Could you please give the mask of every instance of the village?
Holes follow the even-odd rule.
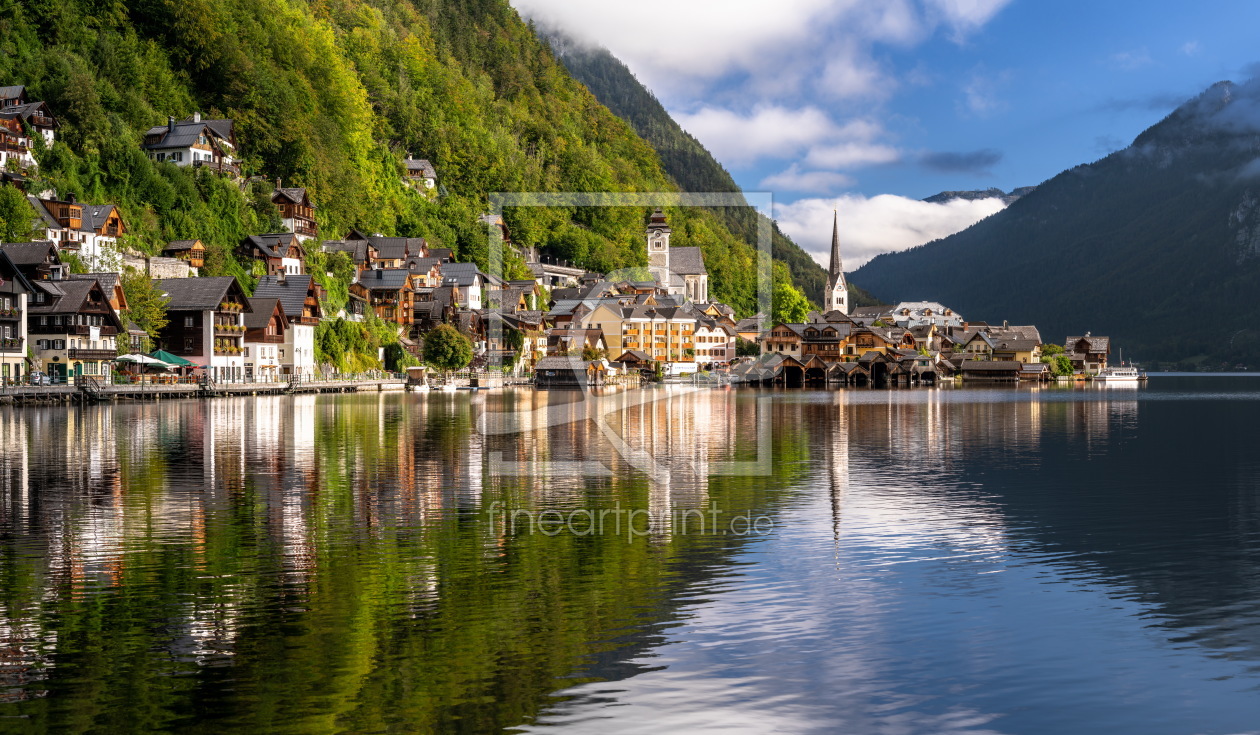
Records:
[[[672,246],[669,222],[660,208],[648,215],[644,232],[647,272],[629,275],[593,273],[514,244],[503,216],[485,213],[478,223],[526,262],[533,279],[506,280],[417,237],[391,237],[354,230],[323,238],[308,191],[276,180],[271,198],[284,231],[254,234],[240,242],[235,256],[259,277],[249,285],[232,276],[201,276],[207,248],[200,240],[169,241],[159,255],[146,255],[124,247],[127,226],[118,207],[32,189],[36,147],[55,146],[59,123],[45,102],[28,100],[24,86],[0,87],[0,184],[23,192],[38,239],[0,244],[0,385],[98,387],[133,383],[296,384],[346,378],[318,360],[315,335],[321,322],[380,320],[394,331],[404,358],[378,356],[377,378],[424,362],[426,337],[438,329],[457,330],[472,349],[466,369],[497,372],[504,381],[554,388],[701,377],[718,382],[773,385],[908,386],[953,380],[1011,382],[1085,378],[1107,369],[1111,340],[1086,333],[1046,345],[1036,327],[969,321],[943,304],[927,301],[852,308],[843,269],[838,218],[833,223],[829,276],[821,310],[811,311],[803,321],[786,323],[764,314],[741,317],[731,307],[711,299],[703,252],[698,246]],[[148,129],[140,147],[151,160],[202,169],[243,182],[233,121],[193,116]],[[343,254],[354,264],[347,303],[332,314],[320,279],[308,271],[310,253]],[[142,273],[165,299],[165,324],[146,331],[131,320],[124,275]],[[405,157],[400,174],[405,184],[424,196],[438,188],[438,173],[430,161]]]

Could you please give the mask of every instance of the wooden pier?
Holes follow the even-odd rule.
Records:
[[[405,390],[407,381],[403,377],[378,379],[316,380],[284,382],[234,382],[220,383],[212,381],[169,383],[156,383],[111,385],[84,378],[74,385],[33,386],[23,385],[0,387],[0,403],[30,404],[49,403],[89,403],[120,400],[157,400],[181,398],[204,398],[230,396],[399,391]]]

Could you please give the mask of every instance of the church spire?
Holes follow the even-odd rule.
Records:
[[[832,282],[838,281],[843,282],[844,278],[842,261],[840,250],[838,231],[838,212],[833,209],[833,231],[831,244],[830,263],[829,275]]]
[[[838,228],[838,212],[835,212],[833,220],[833,228],[829,274],[826,293],[824,295],[825,311],[839,311],[847,315],[849,310],[847,283],[844,276],[842,260],[840,250]]]

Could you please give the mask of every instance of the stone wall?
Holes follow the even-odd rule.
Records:
[[[155,279],[174,278],[186,278],[195,275],[194,269],[190,268],[186,261],[177,258],[163,257],[154,257],[148,258],[126,255],[124,259],[124,266],[138,270],[145,273],[151,278]]]

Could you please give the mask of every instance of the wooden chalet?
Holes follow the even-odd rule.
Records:
[[[314,213],[315,207],[310,200],[306,189],[301,187],[282,187],[280,179],[276,179],[276,187],[270,201],[278,207],[282,221],[287,229],[303,240],[318,238],[318,231]]]
[[[298,275],[304,273],[305,251],[299,237],[292,233],[273,233],[249,236],[242,241],[238,248],[238,252],[243,258],[263,263],[267,275]]]
[[[182,240],[169,242],[167,247],[162,250],[162,256],[176,258],[186,261],[191,268],[200,268],[204,266],[206,249],[205,245],[198,239],[192,240]]]

